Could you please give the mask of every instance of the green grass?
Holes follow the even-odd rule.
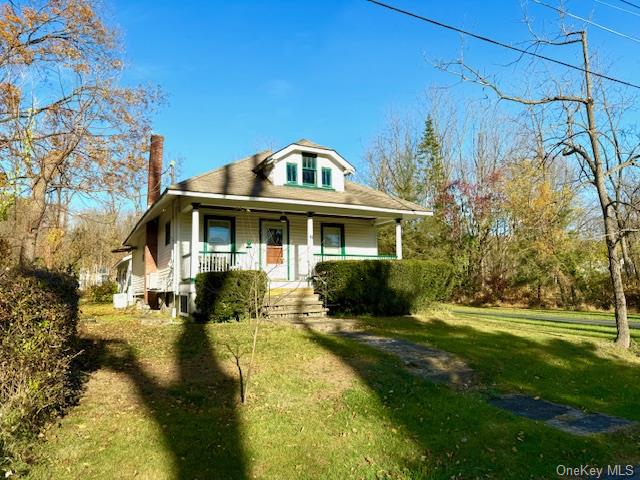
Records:
[[[551,310],[547,310],[531,308],[497,307],[471,307],[459,305],[450,305],[451,308],[461,311],[472,313],[497,313],[504,314],[513,313],[521,315],[540,316],[563,318],[569,318],[575,320],[589,320],[610,321],[613,325],[615,322],[615,317],[613,311],[583,311],[555,309]],[[628,318],[630,322],[640,322],[640,315],[633,312],[628,312]]]
[[[640,432],[583,438],[575,437],[489,406],[482,392],[460,394],[409,375],[395,358],[342,338],[288,327],[265,325],[260,334],[257,357],[246,405],[238,402],[238,373],[225,345],[248,344],[251,332],[242,324],[209,325],[181,324],[143,327],[135,316],[114,313],[109,307],[84,306],[84,314],[97,320],[82,327],[90,373],[82,400],[58,424],[48,429],[37,453],[39,460],[29,478],[82,479],[86,478],[199,479],[253,478],[294,479],[389,479],[554,478],[556,464],[640,462]],[[397,336],[450,350],[467,359],[491,388],[535,392],[547,398],[639,419],[638,358],[608,348],[595,332],[586,331],[583,337],[534,325],[453,317],[446,313],[434,316],[363,319],[363,325],[379,334]]]

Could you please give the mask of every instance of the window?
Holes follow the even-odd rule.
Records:
[[[322,170],[322,186],[326,188],[331,188],[332,186],[332,174],[331,169],[327,167],[323,167]]]
[[[344,226],[339,224],[323,224],[321,227],[322,242],[321,249],[322,254],[337,255],[344,255]]]
[[[229,220],[215,219],[210,219],[207,221],[206,242],[211,251],[225,251],[227,252],[231,250],[231,223]]]
[[[287,163],[286,168],[287,166],[287,183],[293,184],[297,184],[298,183],[297,176],[297,164],[293,163]]]
[[[316,177],[316,156],[311,154],[306,154],[306,152],[303,156],[302,179],[304,185],[311,185],[315,186],[317,184]]]
[[[180,299],[179,306],[179,310],[181,314],[189,314],[188,309],[189,297],[186,295],[180,295],[179,298]]]
[[[168,221],[165,225],[164,238],[164,243],[165,245],[169,245],[171,238],[171,223],[169,222]]]

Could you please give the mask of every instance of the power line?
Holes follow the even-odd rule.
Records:
[[[617,9],[617,10],[625,12],[635,16],[640,17],[640,14],[635,12],[615,5],[605,2],[601,0],[595,0],[595,2],[605,5],[611,8]]]
[[[571,69],[590,74],[596,77],[634,88],[640,89],[640,85],[635,84],[592,71],[587,72],[584,68],[533,52],[528,51],[512,45],[481,35],[470,32],[454,26],[450,25],[386,4],[376,0],[365,0],[369,2],[385,8],[426,22],[485,42],[518,52],[522,54],[532,56],[547,61],[561,65]]]
[[[621,1],[623,3],[628,4],[626,5],[632,6],[638,9],[640,9],[640,5],[636,4],[626,0],[618,0]]]
[[[532,0],[536,3],[540,5],[551,9],[561,14],[561,15],[565,15],[592,25],[603,30],[639,43],[640,43],[640,39],[633,37],[592,21],[571,13],[567,11],[548,4],[543,2],[539,0]]]

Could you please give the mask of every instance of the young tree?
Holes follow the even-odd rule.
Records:
[[[22,234],[20,257],[22,262],[32,262],[36,256],[37,241],[45,223],[52,196],[63,192],[93,197],[131,189],[133,176],[144,169],[144,154],[151,107],[158,98],[156,92],[144,87],[126,88],[118,84],[123,65],[115,33],[102,21],[91,0],[34,0],[22,2],[17,1],[5,3],[0,9],[0,173],[18,197],[26,198],[24,215],[25,230]]]

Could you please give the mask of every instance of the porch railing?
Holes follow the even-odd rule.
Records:
[[[245,270],[250,268],[250,259],[246,252],[199,252],[199,273],[206,272],[219,272],[238,269],[241,270]]]
[[[316,262],[327,261],[357,260],[395,260],[397,257],[394,255],[366,255],[344,254],[330,254],[320,253],[314,255]]]

